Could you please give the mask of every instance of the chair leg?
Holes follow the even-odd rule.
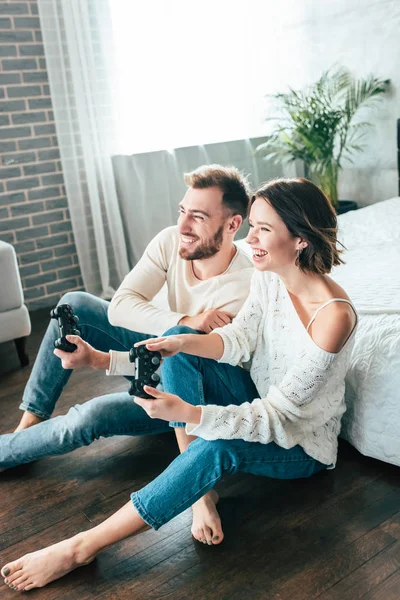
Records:
[[[26,351],[26,347],[27,337],[22,337],[14,340],[18,355],[21,367],[25,367],[25,366],[29,365],[29,357]]]

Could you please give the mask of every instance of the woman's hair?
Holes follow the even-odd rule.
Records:
[[[303,178],[283,179],[273,180],[261,186],[252,196],[249,207],[253,204],[256,198],[260,197],[266,200],[274,209],[282,219],[290,233],[294,237],[301,237],[308,242],[308,246],[301,251],[296,263],[303,272],[309,272],[317,274],[325,274],[330,272],[333,267],[345,262],[339,257],[342,250],[337,248],[337,221],[336,214],[330,202],[321,190],[309,180]]]
[[[246,218],[250,196],[250,188],[246,177],[235,167],[230,166],[228,167],[215,164],[204,165],[189,173],[184,173],[184,179],[187,185],[194,188],[201,189],[212,187],[218,187],[221,191],[223,195],[222,204],[229,209],[232,215],[238,214],[244,219]]]

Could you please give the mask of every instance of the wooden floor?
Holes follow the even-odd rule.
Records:
[[[190,533],[190,509],[156,532],[151,530],[106,550],[91,564],[42,589],[28,592],[28,597],[50,600],[136,599],[203,600],[307,600],[313,598],[324,600],[400,600],[400,474],[398,468],[364,457],[345,443],[341,443],[337,468],[308,480],[288,482],[244,475],[228,478],[217,487],[221,496],[220,509],[226,538],[220,546],[208,547],[194,541]],[[0,564],[89,528],[103,520],[127,501],[131,492],[142,487],[162,470],[178,454],[173,433],[146,438],[117,437],[102,440],[68,455],[46,459],[0,474]],[[12,343],[0,345],[0,434],[12,431],[19,419],[18,405],[31,368],[20,370],[14,347]],[[107,378],[102,372],[86,371],[74,373],[58,405],[57,414],[65,412],[70,405],[107,392],[128,389],[125,379]],[[47,310],[33,314],[33,332],[29,341],[29,356],[35,357],[47,320]],[[1,585],[0,599],[16,598],[16,593]]]

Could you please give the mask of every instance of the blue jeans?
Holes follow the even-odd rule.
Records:
[[[47,420],[25,430],[0,436],[0,468],[9,468],[50,456],[65,454],[85,445],[89,445],[101,437],[120,435],[140,436],[172,431],[168,423],[158,419],[151,419],[143,409],[133,402],[133,398],[126,391],[97,397],[80,405],[73,406],[66,415]],[[63,369],[60,361],[53,353],[53,342],[58,336],[57,322],[52,320],[45,335],[30,378],[25,391],[21,407],[43,418],[49,417],[72,371]],[[91,295],[80,292],[73,292],[65,295],[59,303],[70,303],[79,319],[79,325],[83,338],[99,350],[129,350],[132,344],[152,336],[138,333],[112,326],[108,323],[107,312],[108,303]],[[171,328],[167,333],[197,333],[187,327]]]
[[[0,436],[0,468],[10,468],[37,460],[45,457],[66,454],[80,447],[90,444],[101,437],[107,437],[119,435],[139,436],[167,432],[172,430],[167,422],[159,419],[151,419],[141,407],[133,402],[133,398],[126,391],[97,397],[80,405],[76,405],[69,409],[67,414],[50,419],[21,431]]]
[[[189,447],[170,464],[167,469],[148,485],[131,495],[132,502],[142,519],[156,530],[192,505],[207,492],[225,475],[243,472],[279,479],[289,479],[306,478],[328,467],[307,455],[299,444],[290,449],[283,449],[273,442],[265,444],[240,440],[223,440],[207,441],[197,437]],[[165,359],[162,368],[162,378],[165,391],[176,394],[192,404],[221,404],[225,405],[251,402],[258,394],[248,372],[239,367],[235,367],[181,353],[175,356]],[[169,329],[170,334],[175,332]]]
[[[25,389],[20,407],[43,419],[49,419],[54,409],[55,405],[70,377],[72,370],[63,369],[60,359],[54,355],[54,340],[59,337],[59,331],[56,319],[51,319],[41,345],[29,379]],[[153,336],[131,331],[127,329],[113,326],[109,323],[107,313],[109,302],[103,300],[85,292],[71,292],[64,295],[60,300],[60,304],[70,304],[75,314],[79,319],[78,327],[81,332],[82,338],[98,350],[106,352],[110,350],[123,351],[128,351],[134,343],[147,339]]]
[[[51,319],[25,390],[20,408],[48,420],[20,432],[0,436],[0,468],[9,468],[47,456],[63,454],[85,445],[91,444],[95,439],[117,435],[145,435],[172,430],[165,421],[151,419],[142,408],[134,403],[132,397],[126,392],[111,394],[95,398],[83,404],[72,407],[66,415],[49,419],[57,401],[72,372],[63,368],[60,359],[54,355],[54,341],[59,335],[57,320]],[[79,318],[79,328],[84,339],[97,349],[106,352],[110,349],[127,352],[134,343],[148,338],[152,336],[113,326],[108,322],[107,311],[109,303],[84,292],[72,292],[63,296],[59,303],[69,303]]]

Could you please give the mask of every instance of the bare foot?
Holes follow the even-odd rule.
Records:
[[[25,411],[18,426],[15,430],[15,432],[17,432],[26,429],[43,421],[45,419],[42,419],[35,415],[27,411]]]
[[[224,536],[222,529],[221,521],[216,507],[219,497],[215,490],[210,490],[207,494],[197,501],[192,507],[193,515],[193,519],[191,531],[194,538],[209,545],[221,544]]]
[[[91,556],[86,548],[84,534],[78,534],[71,538],[33,553],[26,554],[21,558],[4,566],[1,571],[1,574],[4,578],[4,583],[16,591],[27,591],[38,587],[42,587],[55,580],[65,575],[76,568],[87,564],[93,561],[95,556]]]

